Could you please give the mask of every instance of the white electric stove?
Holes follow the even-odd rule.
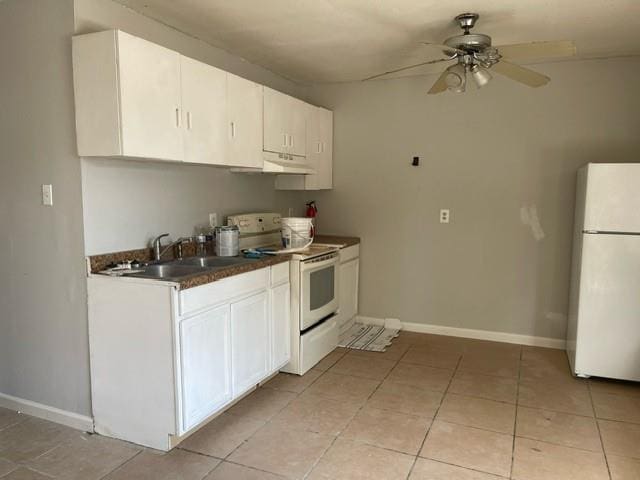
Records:
[[[339,250],[336,245],[313,244],[304,250],[292,253],[292,260],[290,264],[291,312],[291,360],[281,371],[303,375],[337,346],[339,328],[336,321],[336,313],[338,309]],[[273,213],[259,213],[230,216],[227,223],[231,225],[238,225],[240,232],[240,248],[271,247],[281,250],[280,215]]]

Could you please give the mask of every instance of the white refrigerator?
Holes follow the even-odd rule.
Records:
[[[578,171],[569,314],[567,337],[567,352],[572,370],[575,375],[583,377],[595,376],[640,381],[640,164],[589,164]]]

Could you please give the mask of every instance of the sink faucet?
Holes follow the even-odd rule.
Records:
[[[162,249],[161,239],[170,235],[167,232],[158,236],[153,240],[152,245],[154,253],[154,257],[155,261],[160,261],[163,255],[172,247],[177,245],[177,257],[181,259],[182,257],[182,247],[183,243],[189,243],[192,241],[192,237],[181,237],[175,241],[166,246]]]

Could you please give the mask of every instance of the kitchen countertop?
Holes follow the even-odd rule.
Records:
[[[335,245],[339,245],[343,248],[359,244],[360,242],[360,237],[354,237],[334,235],[316,235],[314,239],[315,243]]]
[[[198,273],[179,279],[179,288],[183,290],[195,287],[240,274],[264,268],[291,260],[292,254],[282,254],[273,256],[267,256],[253,262],[234,265],[202,273]],[[147,248],[90,256],[88,259],[90,272],[95,274],[103,270],[111,263],[118,263],[135,259],[145,262],[152,260],[152,250]],[[339,245],[343,248],[361,243],[360,238],[334,235],[315,235],[315,243],[335,245]]]

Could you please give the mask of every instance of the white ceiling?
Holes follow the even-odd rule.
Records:
[[[377,73],[437,57],[431,48],[419,45],[421,41],[441,42],[447,37],[459,32],[452,19],[457,14],[468,11],[477,12],[481,17],[474,31],[492,35],[494,45],[540,41],[575,40],[579,58],[608,57],[640,54],[640,0],[333,0],[115,0],[137,11],[298,82],[309,83],[354,81]],[[442,65],[411,71],[415,74],[440,71]]]

